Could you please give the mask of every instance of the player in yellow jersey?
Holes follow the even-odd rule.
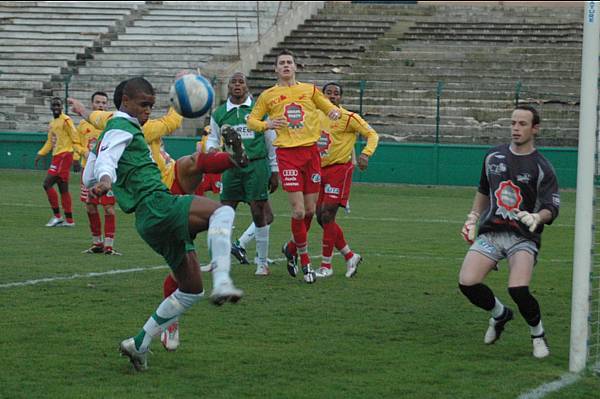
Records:
[[[370,158],[376,149],[378,142],[378,134],[360,116],[341,107],[342,115],[338,120],[332,121],[322,113],[321,138],[318,143],[321,157],[322,177],[321,189],[317,204],[317,220],[323,229],[322,252],[322,263],[320,268],[316,270],[316,277],[327,277],[333,275],[332,262],[332,256],[334,247],[340,251],[345,258],[347,268],[346,277],[350,278],[356,274],[358,265],[362,261],[362,257],[351,250],[345,240],[342,228],[335,222],[336,214],[339,207],[346,208],[349,198],[354,167],[352,155],[358,132],[368,142],[356,161],[360,170],[366,170]],[[340,106],[343,89],[338,83],[330,82],[323,86],[323,92],[334,105]]]
[[[273,143],[276,149],[280,177],[283,189],[287,192],[292,213],[291,226],[293,240],[285,244],[283,249],[288,259],[288,273],[295,278],[297,271],[296,259],[289,252],[290,246],[295,246],[299,255],[305,283],[314,283],[316,276],[310,265],[310,258],[308,252],[308,232],[315,210],[321,181],[320,158],[316,143],[320,137],[320,122],[318,110],[324,111],[333,121],[340,117],[341,111],[325,97],[315,85],[303,83],[296,81],[296,65],[293,53],[283,49],[276,58],[275,69],[278,80],[276,85],[264,91],[259,97],[247,121],[248,129],[258,132],[263,132],[268,129],[276,130],[276,138]],[[269,120],[262,120],[268,114]]]
[[[112,191],[98,198],[89,195],[89,191],[82,182],[81,189],[80,200],[85,203],[87,213],[92,237],[92,246],[82,252],[93,254],[122,255],[114,249],[114,241],[116,226],[116,216],[114,207],[115,199]],[[82,145],[90,151],[94,148],[101,131],[86,120],[82,119],[77,128]],[[108,96],[105,92],[97,91],[91,95],[91,102],[92,110],[97,111],[106,111],[108,104]],[[102,236],[102,225],[98,208],[99,203],[104,209],[104,240]],[[81,166],[85,167],[86,159],[82,157],[81,162]]]
[[[46,177],[43,183],[43,187],[46,193],[54,215],[45,226],[49,227],[63,226],[70,227],[75,225],[72,212],[72,201],[68,186],[70,171],[73,160],[73,152],[75,151],[85,156],[87,153],[81,145],[77,131],[71,118],[62,112],[62,100],[55,96],[51,101],[50,107],[54,119],[50,122],[47,140],[35,157],[34,163],[36,167],[40,159],[52,151],[52,160]],[[57,193],[53,187],[54,183],[58,186],[65,219],[61,217]]]

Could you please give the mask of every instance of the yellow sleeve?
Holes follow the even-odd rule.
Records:
[[[63,128],[69,136],[71,140],[74,152],[78,153],[81,155],[85,154],[86,150],[81,144],[80,135],[74,125],[73,121],[70,118],[65,120]]]
[[[249,129],[256,132],[264,132],[267,128],[267,122],[263,121],[263,117],[267,114],[269,110],[266,103],[265,97],[262,93],[257,100],[255,104],[253,109],[248,117],[246,124]]]
[[[48,154],[52,149],[51,137],[51,133],[49,129],[47,140],[42,147],[38,152],[38,155],[44,156]]]
[[[85,134],[85,123],[82,119],[78,125],[77,128],[77,132],[81,144],[84,148],[88,148],[88,140],[86,135]],[[80,160],[81,156],[78,152],[74,152],[73,156],[73,160]]]
[[[328,98],[315,86],[313,94],[313,101],[317,107],[327,115],[328,115],[330,111],[334,109],[339,109],[334,104],[330,102]]]
[[[113,115],[113,113],[108,111],[94,111],[89,115],[88,120],[96,129],[100,130],[104,130],[108,121]]]
[[[375,130],[365,121],[360,116],[356,114],[352,114],[350,120],[350,127],[352,131],[357,132],[362,136],[367,139],[367,144],[360,154],[364,154],[370,156],[374,153],[379,141],[379,137]]]
[[[156,119],[151,119],[146,122],[142,128],[147,142],[155,141],[163,136],[172,134],[175,130],[181,126],[183,119],[183,117],[176,112],[173,107],[170,107],[168,113],[163,117]]]

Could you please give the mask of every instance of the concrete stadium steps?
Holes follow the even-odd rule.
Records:
[[[64,81],[64,76],[73,72],[73,68],[80,64],[104,39],[115,32],[134,13],[139,9],[145,7],[145,2],[113,2],[109,3],[89,2],[10,2],[2,1],[0,5],[0,19],[4,22],[0,28],[0,88],[13,103],[9,119],[10,126],[15,126],[19,130],[47,130],[46,124],[51,116],[46,101],[52,94],[51,87],[57,83]],[[47,119],[39,118],[37,113],[48,114]],[[37,123],[38,129],[32,128]]]

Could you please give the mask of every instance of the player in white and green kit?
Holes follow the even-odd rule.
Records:
[[[248,129],[246,125],[246,121],[254,105],[254,101],[249,94],[245,74],[236,71],[230,78],[228,84],[229,97],[226,103],[218,107],[213,113],[211,119],[211,132],[207,141],[208,152],[219,148],[221,140],[220,133],[222,127],[228,125],[232,127],[240,134],[246,154],[250,162],[246,167],[226,170],[222,175],[222,189],[220,198],[222,204],[231,206],[235,209],[239,202],[249,203],[255,228],[255,233],[257,256],[257,268],[255,274],[261,276],[270,275],[267,258],[268,254],[270,224],[273,218],[268,199],[269,192],[273,193],[278,187],[278,171],[274,148],[267,136],[269,132],[257,133]]]
[[[120,342],[120,352],[128,357],[137,370],[145,370],[147,366],[146,357],[152,339],[177,320],[183,313],[204,296],[202,277],[193,243],[196,233],[208,230],[208,242],[213,264],[213,289],[210,299],[216,306],[228,302],[237,302],[244,294],[234,286],[229,274],[230,266],[230,244],[234,210],[207,198],[190,195],[172,195],[162,181],[160,171],[152,158],[141,128],[148,119],[155,100],[154,90],[151,84],[143,78],[132,78],[124,87],[121,108],[114,115],[101,135],[94,150],[90,153],[83,178],[92,195],[99,196],[112,189],[119,205],[127,213],[135,212],[135,222],[138,233],[153,249],[164,257],[171,268],[179,284],[179,288],[162,302],[137,335]]]

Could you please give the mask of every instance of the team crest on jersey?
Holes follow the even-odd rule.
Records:
[[[284,116],[286,117],[288,123],[288,127],[294,129],[299,129],[304,127],[304,112],[301,105],[294,103],[292,103],[285,106],[284,112]]]
[[[321,178],[320,174],[316,173],[311,176],[311,181],[314,183],[319,183],[321,182]]]
[[[319,151],[321,157],[325,157],[329,155],[329,153],[328,152],[331,146],[332,142],[332,138],[329,132],[322,130],[321,135],[318,141],[317,140],[317,144]]]
[[[495,214],[507,219],[517,220],[516,215],[522,202],[523,198],[521,194],[521,189],[516,185],[511,180],[500,182],[498,189],[494,193],[494,194],[498,208]]]

